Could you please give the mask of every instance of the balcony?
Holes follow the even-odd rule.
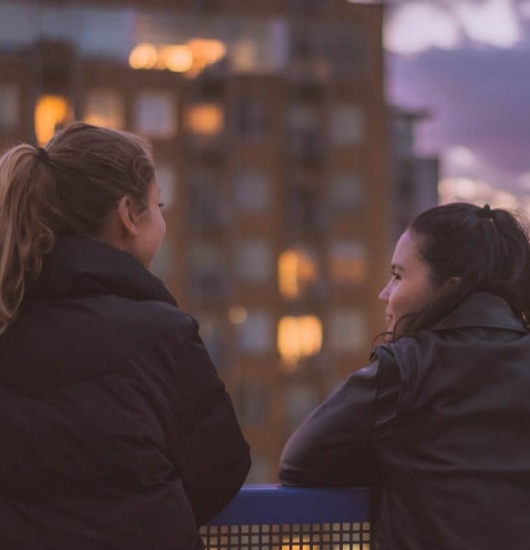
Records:
[[[370,550],[369,491],[365,488],[294,488],[275,485],[245,485],[233,501],[207,526],[201,528],[201,535],[208,550],[360,550]]]

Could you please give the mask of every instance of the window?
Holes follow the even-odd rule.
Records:
[[[230,61],[234,72],[239,73],[266,73],[283,69],[285,65],[288,51],[288,27],[285,20],[278,18],[271,18],[261,17],[257,18],[245,17],[239,17],[231,22],[231,34]]]
[[[110,128],[119,129],[124,128],[124,119],[123,104],[118,93],[111,90],[92,90],[87,93],[85,107],[84,120],[86,123]]]
[[[287,316],[282,318],[278,325],[278,350],[282,359],[282,370],[289,372],[295,370],[298,360],[315,355],[320,352],[322,345],[322,325],[320,320],[316,316],[308,315],[303,316]]]
[[[238,104],[237,111],[239,131],[242,139],[246,139],[254,141],[261,141],[267,138],[271,128],[271,114],[268,105],[261,101],[256,99],[243,99]]]
[[[132,48],[137,20],[135,10],[124,8],[92,7],[82,9],[82,26],[77,40],[82,54],[86,56],[92,56],[112,58],[127,63],[128,55]]]
[[[235,200],[237,207],[244,211],[255,212],[262,212],[266,210],[271,206],[272,198],[271,181],[268,173],[262,170],[254,169],[242,169],[237,172],[235,176]]]
[[[323,227],[324,214],[319,197],[317,186],[317,181],[310,177],[306,178],[302,177],[293,179],[290,184],[287,190],[287,216],[290,229],[299,233],[310,233],[321,230]]]
[[[320,127],[319,114],[315,108],[309,105],[302,104],[298,104],[291,107],[288,113],[289,144],[290,150],[294,155],[310,158],[319,157],[322,153],[323,146],[322,141],[322,131]]]
[[[366,320],[364,313],[358,310],[336,310],[331,315],[329,330],[329,340],[332,351],[340,353],[348,352],[353,353],[363,352],[369,344],[367,331]]]
[[[156,166],[156,178],[161,190],[161,199],[164,204],[164,209],[169,209],[175,204],[177,193],[176,175],[172,165],[167,163],[159,162]]]
[[[238,412],[238,416],[245,425],[261,425],[266,423],[269,413],[270,400],[271,398],[269,388],[263,380],[255,380],[245,379],[241,381],[236,394],[236,400]]]
[[[188,193],[190,208],[190,221],[195,227],[205,229],[217,229],[222,227],[224,219],[223,200],[221,184],[219,177],[214,171],[203,169],[198,169],[190,175],[190,180],[188,186]]]
[[[338,77],[349,76],[363,72],[365,68],[365,62],[366,36],[361,31],[357,25],[350,21],[346,25],[334,24],[328,31],[328,56],[333,65],[335,73]]]
[[[224,285],[222,259],[222,253],[220,247],[213,243],[202,241],[195,241],[190,248],[190,282],[194,295],[198,298],[210,298],[222,296],[224,289]]]
[[[51,139],[58,128],[70,121],[72,117],[71,107],[66,97],[59,95],[43,95],[38,100],[35,107],[35,132],[39,145],[43,145]]]
[[[224,124],[224,113],[222,107],[213,103],[206,103],[202,104],[197,104],[190,106],[186,114],[186,124],[189,131],[195,134],[209,136],[218,134],[223,130]]]
[[[331,203],[334,209],[339,210],[344,210],[357,212],[362,209],[365,201],[363,179],[357,173],[351,172],[336,173],[332,176],[330,189],[331,193]]]
[[[330,248],[330,275],[334,282],[341,284],[357,284],[366,281],[367,271],[366,248],[363,242],[353,241],[337,241],[333,243]]]
[[[271,315],[266,310],[248,310],[245,322],[236,326],[238,347],[243,351],[249,353],[266,353],[271,351],[273,346],[273,327]]]
[[[337,104],[332,111],[331,128],[331,137],[334,144],[338,146],[357,146],[364,140],[364,118],[362,110],[359,106],[351,104]]]
[[[238,279],[243,282],[258,283],[269,281],[273,276],[274,264],[271,246],[269,242],[263,239],[253,238],[240,241],[236,247],[236,270]]]
[[[25,46],[31,44],[37,37],[37,30],[32,16],[36,7],[30,3],[12,2],[1,1],[0,4],[0,46],[8,45],[8,47]]]
[[[307,248],[298,247],[293,249],[287,250],[280,255],[278,263],[278,269],[279,289],[282,297],[292,300],[301,298],[309,287],[318,281],[319,275],[319,268],[316,254]]]
[[[17,88],[14,84],[0,84],[0,132],[12,132],[17,126],[19,114],[19,92]]]
[[[169,139],[175,136],[177,130],[176,107],[172,94],[165,92],[152,91],[142,93],[136,98],[135,113],[135,128],[137,132],[151,138],[164,139]]]

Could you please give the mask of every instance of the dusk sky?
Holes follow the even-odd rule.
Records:
[[[443,178],[467,178],[459,183],[469,193],[469,181],[478,181],[498,189],[504,189],[517,196],[527,195],[530,208],[530,0],[389,0],[384,41],[389,53],[387,70],[389,99],[400,106],[430,110],[432,118],[419,126],[418,152],[439,154],[443,162]]]

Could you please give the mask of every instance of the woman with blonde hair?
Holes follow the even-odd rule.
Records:
[[[180,310],[166,286],[148,270],[166,233],[152,156],[147,144],[136,135],[75,122],[56,134],[43,149],[24,144],[9,149],[0,159],[0,433],[2,437],[0,457],[0,549],[5,550],[201,549],[198,527],[213,518],[237,493],[250,467],[249,448],[242,435],[230,399],[199,336],[197,322]]]

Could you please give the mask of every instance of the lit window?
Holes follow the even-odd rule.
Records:
[[[194,105],[187,110],[186,117],[187,128],[190,132],[201,135],[214,135],[219,133],[223,130],[224,124],[224,114],[223,110],[219,105],[211,103],[204,104]]]
[[[364,140],[364,119],[362,110],[359,106],[350,104],[337,104],[332,111],[331,130],[331,137],[334,144],[340,146],[357,146]]]
[[[14,84],[0,84],[0,132],[9,132],[14,130],[17,125],[19,114],[19,91]]]
[[[152,138],[167,139],[174,137],[177,130],[176,107],[173,95],[166,92],[158,92],[154,91],[141,93],[136,99],[135,120],[135,125],[136,131],[144,135]]]
[[[158,57],[157,49],[151,44],[138,44],[132,51],[129,57],[129,64],[132,69],[153,69],[157,63]]]
[[[265,171],[254,169],[242,169],[236,173],[235,180],[235,198],[237,206],[242,210],[247,211],[259,212],[268,209],[271,204],[271,184],[269,175]]]
[[[281,319],[278,326],[278,350],[281,356],[283,369],[287,371],[291,371],[295,369],[297,363],[300,359],[314,355],[320,352],[322,345],[322,323],[317,317],[309,315],[296,317],[294,316],[286,316]]]
[[[172,208],[176,200],[177,190],[175,172],[172,165],[160,162],[156,166],[156,179],[161,191],[161,199],[164,204],[164,209]]]
[[[235,72],[241,72],[264,73],[276,70],[281,70],[285,65],[288,52],[288,27],[285,21],[279,18],[267,17],[241,17],[232,22],[230,57],[232,67]]]
[[[367,274],[366,248],[363,242],[356,241],[339,241],[332,243],[330,249],[330,273],[333,280],[337,283],[349,284],[361,283],[365,281]]]
[[[87,93],[85,111],[84,121],[89,124],[117,129],[123,128],[124,124],[123,104],[118,93],[110,90],[94,90]]]
[[[366,347],[369,345],[365,315],[360,310],[336,310],[331,314],[329,332],[330,346],[333,351],[339,353],[353,353],[364,352]]]
[[[247,239],[239,242],[236,247],[236,268],[239,281],[258,283],[270,280],[273,275],[273,265],[274,265],[271,246],[268,241],[261,239]]]
[[[331,199],[334,209],[339,210],[358,211],[364,206],[364,187],[362,178],[357,173],[342,172],[333,175],[330,188],[331,194]]]
[[[240,383],[235,398],[237,409],[239,419],[246,425],[260,425],[265,423],[268,417],[270,401],[270,392],[268,386],[260,380],[255,380],[243,379]]]
[[[189,71],[188,76],[192,77],[196,76],[208,66],[213,65],[221,60],[225,57],[227,49],[225,44],[219,40],[211,39],[204,39],[193,39],[189,41],[188,45],[191,51],[193,63]]]
[[[162,244],[153,262],[152,271],[154,274],[165,282],[169,282],[168,281],[171,275],[172,270],[173,252],[171,245],[166,238],[162,243]]]
[[[245,352],[250,353],[264,353],[272,351],[273,343],[273,325],[271,316],[267,311],[261,310],[248,310],[245,322],[236,326],[237,341],[240,349]]]
[[[37,102],[35,109],[35,131],[38,143],[42,146],[51,139],[58,128],[71,120],[71,109],[67,98],[63,96],[51,95],[40,96]]]
[[[174,46],[167,46],[160,49],[158,53],[158,57],[157,68],[166,68],[173,72],[185,73],[193,67],[193,55],[189,46],[185,45],[176,45]]]
[[[301,297],[305,291],[307,287],[318,280],[318,264],[314,255],[309,250],[302,248],[298,248],[285,251],[280,255],[278,263],[278,269],[279,287],[281,295],[287,299],[296,299]]]

